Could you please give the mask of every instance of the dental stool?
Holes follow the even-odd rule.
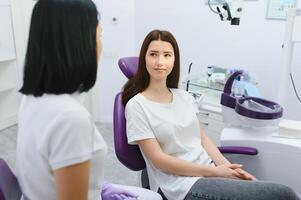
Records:
[[[136,171],[142,170],[141,179],[141,183],[142,187],[150,189],[146,167],[145,162],[138,146],[139,145],[129,145],[127,141],[126,128],[125,110],[122,101],[122,92],[120,92],[115,96],[114,109],[114,116],[113,123],[114,135],[114,139],[115,153],[119,161],[125,166],[131,170]],[[123,73],[128,79],[132,78],[135,74],[138,68],[138,57],[125,57],[118,60],[119,67]],[[236,147],[228,146],[226,147],[219,147],[219,150],[223,153],[239,154],[250,155],[257,155],[257,150],[253,148],[243,147]],[[163,198],[163,200],[167,199],[159,188],[158,192]]]
[[[0,200],[20,200],[22,195],[22,193],[16,177],[11,170],[7,164],[4,160],[0,158]]]

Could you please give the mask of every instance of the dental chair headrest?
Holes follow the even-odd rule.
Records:
[[[138,63],[139,59],[138,57],[122,57],[124,58],[120,58],[118,62],[119,67],[125,76],[129,79],[130,79],[134,76],[137,71],[138,67]]]

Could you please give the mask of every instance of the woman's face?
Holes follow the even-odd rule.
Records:
[[[151,79],[159,81],[165,80],[166,82],[167,77],[171,72],[173,68],[175,60],[174,50],[171,44],[168,42],[163,41],[159,40],[154,40],[149,44],[147,52],[145,57],[146,67]]]
[[[98,24],[96,31],[96,46],[97,60],[99,61],[100,56],[102,52],[102,29],[100,25]]]

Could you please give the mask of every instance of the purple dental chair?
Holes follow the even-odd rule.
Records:
[[[0,158],[0,200],[20,200],[22,195],[20,187],[18,183],[17,179],[7,164],[4,160]]]
[[[122,92],[120,92],[115,96],[114,109],[114,116],[113,123],[114,133],[114,137],[115,153],[120,162],[128,168],[135,171],[139,171],[142,170],[141,178],[142,188],[150,188],[149,186],[145,162],[138,146],[139,145],[130,145],[127,143],[126,128],[126,122],[125,118],[124,107],[122,103]],[[138,57],[126,57],[119,59],[118,63],[119,67],[123,73],[128,79],[132,78],[135,74],[138,68]],[[250,155],[257,155],[257,149],[253,148],[245,147],[236,147],[228,146],[226,147],[219,147],[219,150],[223,153],[239,154]],[[163,199],[166,199],[161,191],[157,191],[162,195]]]

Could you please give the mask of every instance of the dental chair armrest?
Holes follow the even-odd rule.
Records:
[[[236,154],[252,155],[256,155],[258,154],[258,150],[255,148],[249,147],[233,146],[221,146],[223,147],[218,147],[218,149],[219,149],[221,153]]]

